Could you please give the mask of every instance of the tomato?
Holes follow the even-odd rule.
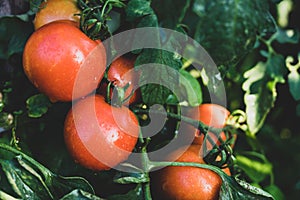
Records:
[[[219,175],[212,171],[208,169],[193,167],[173,166],[169,166],[153,172],[152,171],[150,180],[151,182],[151,192],[154,198],[153,199],[168,199],[172,200],[176,199],[185,200],[213,200],[218,199],[222,180]],[[176,158],[178,155],[182,155],[175,161],[180,162],[193,162],[202,164],[205,163],[201,156],[200,151],[201,145],[192,145],[185,151],[181,148],[175,151],[168,156],[168,159]],[[224,172],[229,173],[228,167]]]
[[[36,13],[33,23],[34,23],[35,30],[36,30],[42,26],[51,22],[61,20],[67,20],[72,21],[77,25],[75,26],[79,27],[79,23],[80,17],[74,14],[80,14],[80,10],[77,6],[76,4],[76,0],[48,0],[43,2],[40,6],[40,10]]]
[[[229,117],[230,113],[225,107],[215,104],[205,103],[207,104],[202,104],[196,108],[192,109],[189,115],[191,115],[188,117],[194,118],[192,119],[198,120],[209,126],[216,128],[221,128],[225,127],[227,118]],[[204,139],[204,134],[201,134],[199,130],[195,128],[192,128],[193,133],[194,131],[195,137],[193,143],[196,144],[202,144]],[[209,135],[212,139],[214,141],[213,144],[212,143],[207,141],[207,147],[208,149],[212,149],[215,144],[220,145],[220,141],[218,141],[218,137],[213,133],[212,132],[208,132]],[[219,137],[224,141],[227,139],[225,134],[226,133],[222,132]],[[193,114],[195,110],[193,109],[197,109],[198,115]],[[234,137],[236,137],[235,134]]]
[[[101,42],[92,40],[77,28],[70,24],[62,21],[55,21],[43,26],[32,34],[26,43],[23,54],[23,65],[25,73],[29,79],[40,91],[48,96],[53,102],[58,101],[69,101],[85,96],[98,87],[99,83],[103,77],[106,66],[106,52]]]
[[[129,57],[121,56],[112,62],[109,68],[107,73],[107,77],[108,81],[112,83],[113,85],[118,87],[120,88],[124,88],[125,92],[124,95],[124,99],[126,99],[130,97],[129,101],[126,101],[130,104],[133,104],[139,102],[141,98],[141,94],[139,89],[138,88],[139,75],[138,72],[134,71],[134,66],[135,58],[131,57]],[[107,84],[103,84],[100,89],[100,93],[104,95],[106,95],[107,91]],[[113,90],[111,90],[111,97],[113,100]]]
[[[139,128],[137,119],[133,113],[125,106],[120,107],[114,107],[105,102],[103,97],[99,95],[90,96],[78,101],[67,115],[65,120],[64,131],[64,136],[66,145],[69,151],[74,158],[76,162],[87,168],[94,170],[107,170],[117,165],[128,158],[136,144],[139,132]]]

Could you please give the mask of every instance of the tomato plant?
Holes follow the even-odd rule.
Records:
[[[140,0],[41,0],[13,1],[3,0],[0,6],[0,199],[150,199],[274,199],[278,200],[296,199],[300,196],[298,168],[299,162],[299,134],[300,102],[299,3],[295,0],[245,0],[241,1],[197,0],[178,1]],[[117,95],[122,101],[112,101]]]
[[[29,79],[40,91],[44,93],[53,101],[71,101],[74,93],[74,99],[79,98],[84,96],[96,89],[103,76],[106,65],[105,64],[105,51],[101,44],[90,39],[77,28],[71,24],[61,21],[55,21],[44,26],[32,34],[26,43],[23,55],[23,62],[24,70]],[[84,83],[78,83],[81,81],[77,77],[79,72],[84,79],[85,77]]]

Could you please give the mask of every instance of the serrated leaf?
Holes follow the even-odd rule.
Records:
[[[296,71],[291,71],[288,76],[288,81],[290,93],[291,93],[293,97],[296,101],[300,100],[300,74]]]
[[[244,73],[246,80],[243,84],[242,88],[246,92],[244,96],[244,101],[246,105],[247,123],[250,133],[253,135],[257,133],[263,125],[268,113],[274,105],[277,95],[276,87],[277,83],[282,83],[285,81],[284,78],[286,71],[284,64],[284,60],[282,56],[276,54],[272,54],[269,58],[266,63],[260,62],[254,67]]]
[[[180,72],[180,76],[179,81],[180,85],[184,91],[183,95],[182,93],[181,93],[190,106],[197,106],[201,104],[202,102],[202,92],[201,87],[197,79],[194,78],[190,73],[185,70],[182,69],[178,72]]]
[[[168,98],[176,88],[179,82],[179,74],[177,70],[181,67],[181,63],[180,59],[176,58],[174,53],[173,53],[158,49],[144,49],[137,59],[135,65],[138,69],[142,69],[140,78],[139,83],[142,87],[141,86],[141,90],[143,102],[149,105],[158,104],[163,104],[167,103]],[[143,64],[148,65],[150,66],[143,66]],[[156,83],[154,84],[148,84],[150,83]]]
[[[61,200],[72,200],[76,199],[81,200],[103,200],[103,199],[92,194],[81,190],[76,189],[76,190],[71,191],[71,192],[60,199]]]
[[[268,32],[275,32],[275,24],[272,15],[270,14],[267,0],[242,0],[238,1],[234,0],[221,1],[217,0],[197,0],[194,2],[193,9],[194,13],[198,15],[199,18],[194,38],[208,51],[218,66],[219,65],[224,65],[228,66],[236,63],[247,53],[254,48],[257,34],[262,34]]]
[[[38,118],[45,114],[48,110],[48,109],[51,105],[51,103],[48,97],[43,94],[38,94],[33,96],[32,96],[26,100],[26,106],[28,110],[28,116],[34,118]]]

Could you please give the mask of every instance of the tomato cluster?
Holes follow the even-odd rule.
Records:
[[[48,96],[52,102],[60,101],[67,102],[73,101],[74,105],[66,117],[65,124],[64,133],[66,144],[75,161],[88,168],[95,170],[107,170],[125,160],[132,151],[137,141],[139,132],[137,119],[131,111],[126,107],[122,106],[118,107],[114,107],[105,102],[104,98],[99,95],[93,95],[103,79],[106,68],[106,54],[105,49],[101,42],[92,40],[79,29],[79,16],[75,16],[81,11],[76,6],[76,1],[72,0],[65,1],[57,0],[49,0],[41,4],[41,8],[34,18],[35,32],[31,35],[26,44],[23,55],[23,65],[25,73],[29,79],[36,87],[41,92]],[[121,81],[123,75],[127,69],[133,68],[133,62],[125,60],[121,57],[112,64],[108,77],[113,79],[112,82]]]
[[[104,79],[107,64],[105,48],[99,40],[95,41],[91,39],[79,29],[79,18],[76,14],[81,13],[74,1],[49,0],[41,5],[41,9],[36,15],[34,21],[35,31],[28,40],[24,49],[23,60],[24,71],[29,79],[39,91],[47,95],[52,102],[60,101],[67,102],[74,101],[74,105],[65,118],[64,135],[66,145],[76,162],[87,168],[98,171],[107,170],[126,160],[135,147],[139,136],[139,122],[135,115],[124,103],[133,104],[141,102],[141,93],[138,87],[138,77],[132,70],[134,66],[135,58],[122,56],[116,59],[110,66]],[[168,199],[217,199],[222,181],[218,175],[210,170],[196,167],[173,167],[165,168],[151,174],[152,193],[154,197]],[[217,128],[223,128],[230,113],[224,107],[213,104],[203,104],[196,108],[200,115],[191,112],[188,117],[201,121],[205,124]],[[190,127],[195,136],[193,143],[185,152],[180,149],[170,154],[170,158],[180,153],[180,157],[175,161],[186,162],[204,163],[203,156],[200,150],[204,142],[208,142],[196,127]],[[124,89],[121,103],[116,106],[107,103],[107,97],[114,98],[119,95],[113,88]],[[220,144],[217,136],[212,134],[212,138],[215,143],[205,145],[211,148],[216,144]],[[222,140],[227,140],[226,135],[223,131],[220,136]],[[229,170],[225,169],[226,174],[230,174]]]

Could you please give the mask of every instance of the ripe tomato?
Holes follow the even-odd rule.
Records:
[[[194,110],[191,110],[190,114],[189,114],[191,118],[198,120],[209,126],[211,126],[215,128],[221,128],[225,127],[227,118],[229,117],[230,113],[225,107],[216,104],[212,104],[208,103],[206,104],[202,104],[196,108],[193,109],[198,109],[198,116],[195,116],[193,113]],[[204,139],[204,134],[201,134],[199,130],[195,128],[193,128],[194,134],[195,132],[195,137],[193,143],[196,144],[202,144]],[[209,136],[211,137],[214,142],[213,144],[207,141],[207,147],[209,150],[212,149],[215,144],[221,145],[220,144],[219,140],[218,142],[218,137],[213,133],[212,132],[208,132]],[[222,132],[219,137],[223,140],[226,140],[226,136],[224,132]]]
[[[119,107],[114,107],[106,103],[103,97],[99,95],[94,96],[90,96],[78,101],[67,115],[65,120],[64,131],[64,136],[66,145],[69,151],[74,158],[76,162],[87,168],[94,170],[107,170],[117,165],[128,158],[132,151],[137,141],[139,130],[137,118],[135,116],[126,106]]]
[[[134,66],[135,58],[132,57],[128,58],[130,57],[121,56],[112,62],[107,73],[107,78],[110,83],[111,81],[113,85],[125,89],[124,99],[130,97],[129,101],[127,102],[130,104],[136,103],[141,100],[141,95],[140,90],[135,88],[138,88],[139,75],[138,73],[134,71]],[[106,95],[107,91],[107,84],[102,84],[100,88],[100,92],[102,95]],[[113,90],[111,90],[111,98],[113,98]],[[132,94],[133,90],[135,92]]]
[[[43,2],[40,6],[40,10],[36,13],[33,23],[34,23],[35,30],[36,30],[42,26],[51,22],[61,20],[69,20],[75,22],[76,26],[79,27],[79,23],[80,17],[74,14],[78,14],[81,12],[77,6],[76,4],[76,0],[48,0]]]
[[[169,166],[162,169],[155,171],[151,173],[151,191],[154,198],[152,199],[168,199],[172,200],[176,199],[185,200],[213,200],[218,199],[222,180],[219,175],[212,171],[208,169],[193,167]],[[191,145],[187,150],[183,152],[182,148],[175,151],[168,156],[168,160],[174,158],[181,154],[183,154],[175,161],[180,162],[193,162],[202,164],[205,163],[201,156],[200,149],[202,145]],[[224,172],[229,173],[228,168]]]
[[[23,65],[25,73],[29,79],[39,90],[47,95],[53,102],[58,101],[71,101],[73,96],[73,100],[84,96],[88,94],[98,87],[99,83],[103,77],[106,66],[106,55],[104,47],[99,41],[95,42],[89,38],[77,28],[70,24],[62,21],[54,21],[40,28],[31,35],[26,44],[23,54]]]

